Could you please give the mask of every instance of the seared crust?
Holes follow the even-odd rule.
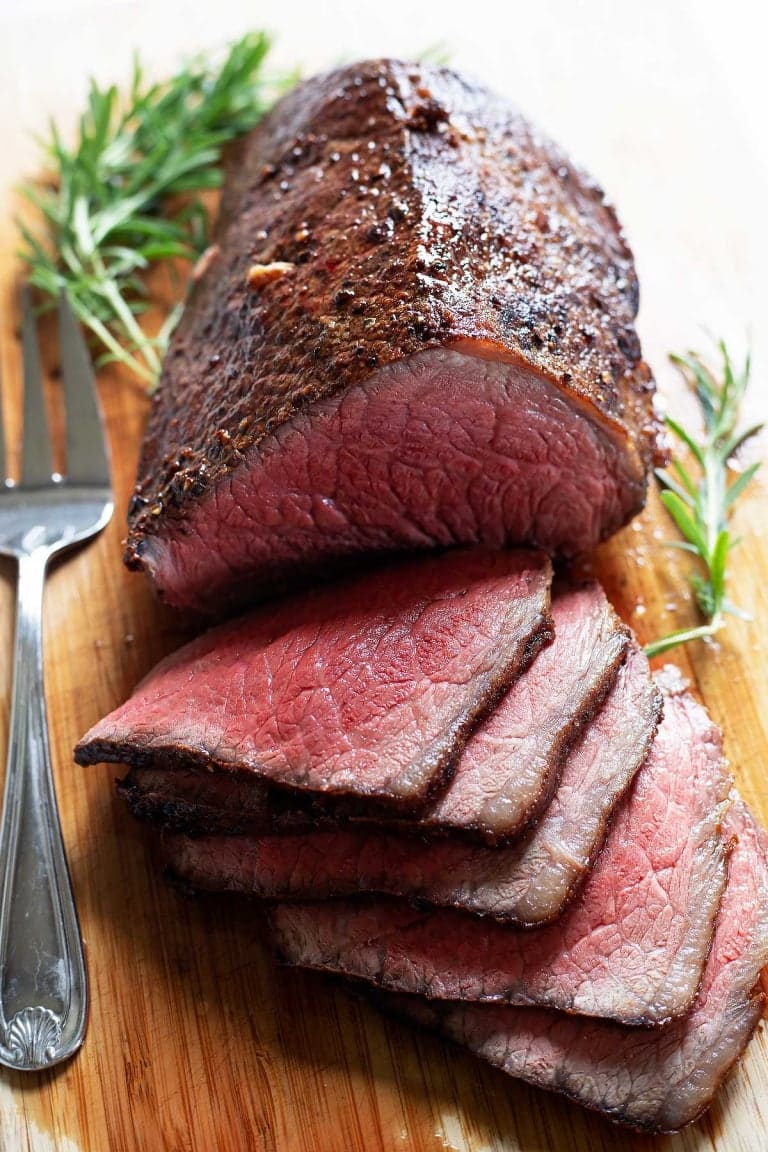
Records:
[[[154,403],[129,516],[128,565],[141,568],[142,540],[170,520],[182,520],[189,503],[215,485],[276,430],[313,402],[346,391],[376,368],[426,348],[450,345],[477,356],[514,361],[552,381],[621,444],[629,486],[640,509],[656,434],[651,401],[653,385],[634,330],[638,290],[631,254],[602,190],[504,101],[449,70],[378,59],[306,81],[281,101],[243,147],[226,189],[217,239],[174,338]]]

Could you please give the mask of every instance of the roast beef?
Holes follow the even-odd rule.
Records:
[[[509,839],[544,810],[557,783],[565,754],[583,726],[591,719],[614,680],[629,643],[627,631],[613,612],[599,586],[593,583],[576,588],[564,587],[557,592],[552,602],[552,618],[556,633],[554,642],[541,652],[519,683],[507,693],[489,719],[473,733],[446,790],[419,812],[416,827],[420,834],[453,832],[493,842]],[[394,814],[347,799],[325,803],[301,801],[301,811],[289,812],[280,796],[264,796],[262,780],[254,780],[255,793],[244,810],[242,774],[212,775],[207,785],[194,775],[170,773],[160,793],[144,801],[142,787],[130,781],[123,790],[137,814],[197,832],[227,830],[227,811],[235,832],[251,829],[257,833],[300,829],[311,825],[392,820]],[[401,817],[403,827],[414,826],[414,817]],[[157,789],[157,771],[151,771],[152,786]],[[273,828],[269,828],[270,810],[273,815]]]
[[[493,546],[523,541],[563,554],[590,548],[642,508],[655,440],[651,382],[634,328],[638,289],[631,253],[601,189],[503,100],[449,69],[377,59],[303,82],[280,102],[249,138],[225,189],[217,240],[173,338],[150,419],[131,507],[126,562],[147,572],[170,604],[220,609],[225,594],[241,598],[280,590],[299,573],[327,573],[349,555],[480,542]]]
[[[635,1024],[659,1025],[686,1012],[693,1001],[712,938],[713,924],[724,886],[727,850],[719,829],[731,784],[722,759],[720,734],[701,707],[681,689],[665,699],[665,715],[648,758],[613,823],[605,847],[582,890],[556,923],[527,931],[451,910],[418,912],[402,901],[334,901],[277,905],[271,920],[277,951],[286,962],[355,976],[397,991],[418,992],[435,999],[501,1000],[516,1004],[538,1005]]]
[[[299,789],[375,797],[414,809],[448,779],[468,734],[481,714],[490,709],[549,635],[547,614],[552,567],[540,552],[496,553],[478,549],[402,563],[298,597],[211,630],[157,665],[127,702],[91,729],[75,750],[79,763],[99,761],[153,762],[153,757],[249,773]]]
[[[762,1015],[764,996],[760,987],[760,971],[768,962],[768,867],[766,838],[739,800],[725,818],[724,833],[734,839],[727,884],[701,986],[691,1014],[658,1031],[626,1028],[608,1021],[575,1019],[554,1011],[483,1004],[428,1002],[418,997],[381,996],[383,1005],[435,1028],[509,1074],[566,1095],[616,1121],[653,1132],[674,1132],[697,1118],[708,1106],[721,1083],[743,1050]]]
[[[499,849],[480,847],[451,838],[431,842],[419,836],[393,833],[384,829],[301,831],[301,813],[296,809],[293,835],[207,836],[164,835],[162,857],[172,873],[189,886],[200,889],[238,891],[269,898],[314,898],[374,892],[403,896],[431,904],[465,908],[477,914],[530,924],[554,920],[583,878],[600,845],[610,812],[647,753],[658,722],[661,698],[650,677],[646,658],[634,646],[603,708],[567,758],[558,792],[536,827],[518,843]],[[281,831],[290,830],[285,811],[274,814]],[[266,826],[270,817],[262,809],[260,815]]]
[[[421,830],[473,832],[491,845],[511,838],[543,812],[553,795],[567,750],[585,724],[589,722],[606,696],[628,651],[629,634],[611,608],[600,585],[591,582],[581,587],[559,589],[552,599],[553,643],[542,650],[525,675],[519,678],[469,740],[450,785],[418,819]]]
[[[124,778],[117,781],[117,791],[135,818],[166,830],[197,838],[218,834],[225,836],[256,835],[276,835],[323,828],[336,829],[348,820],[347,810],[333,796],[272,786],[266,780],[239,772],[183,767],[168,761],[166,766],[133,768]],[[374,811],[382,821],[391,810],[370,805],[371,817]]]
[[[171,771],[166,766],[132,768],[125,777],[117,781],[117,790],[135,818],[189,836],[204,836],[211,833],[236,834],[272,834],[279,822],[275,809],[276,798],[288,795],[271,789],[265,781],[233,772],[209,772],[191,767],[183,768],[170,766]],[[315,825],[301,807],[291,804],[298,818],[290,826],[292,830],[309,829]]]

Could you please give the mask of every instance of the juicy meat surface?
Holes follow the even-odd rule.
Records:
[[[502,889],[505,917],[531,927],[555,920],[570,899],[586,879],[603,844],[610,819],[618,803],[648,755],[659,725],[663,700],[650,675],[647,659],[634,642],[602,707],[591,720],[566,758],[557,791],[537,824],[520,843],[510,848],[509,868]],[[492,868],[472,893],[468,906],[475,911],[483,904],[495,916],[499,873]]]
[[[558,782],[566,751],[597,710],[614,680],[629,642],[626,628],[621,624],[597,584],[565,589],[555,592],[551,610],[556,639],[539,654],[515,687],[507,692],[488,721],[475,730],[455,766],[455,772],[445,792],[421,808],[414,830],[420,835],[453,832],[492,843],[508,840],[543,812]],[[133,810],[142,818],[156,818],[166,826],[196,834],[225,831],[262,833],[311,827],[312,823],[384,823],[393,814],[344,801],[289,815],[283,798],[265,795],[261,780],[247,785],[235,774],[208,773],[208,780],[188,774],[168,773],[162,785],[155,770],[147,787],[130,780],[123,789]],[[244,788],[253,787],[257,793],[244,808]],[[413,825],[413,819],[403,822],[403,829]],[[148,786],[157,790],[147,795]]]
[[[494,705],[548,633],[548,611],[551,565],[540,552],[495,553],[477,549],[403,563],[272,606],[207,632],[159,664],[140,684],[128,701],[91,729],[75,750],[78,762],[116,761],[151,762],[153,756],[242,771],[290,787],[387,799],[413,810],[448,778],[467,737],[480,715]]]
[[[531,542],[563,554],[588,549],[642,508],[656,434],[650,377],[634,327],[639,290],[630,251],[602,191],[505,101],[448,69],[376,59],[308,80],[284,98],[248,138],[226,183],[216,243],[174,336],[153,406],[129,513],[128,564],[146,571],[169,603],[220,610],[224,594],[240,599],[281,589],[303,571],[328,572],[351,554],[475,543]]]
[[[585,875],[602,842],[609,814],[647,754],[658,723],[661,698],[650,677],[647,660],[634,646],[605,704],[567,759],[558,791],[536,828],[519,842],[504,848],[485,848],[451,838],[432,841],[379,828],[309,831],[300,829],[290,835],[188,837],[184,835],[165,835],[162,844],[163,860],[176,877],[195,888],[244,892],[272,899],[307,899],[375,892],[401,896],[438,906],[454,906],[501,920],[533,924],[555,920]]]
[[[271,917],[277,953],[288,963],[333,971],[360,978],[397,991],[417,992],[436,999],[496,1000],[549,1007],[636,1024],[660,1025],[686,1012],[693,1002],[712,938],[713,926],[725,882],[727,849],[719,829],[731,783],[722,758],[721,735],[698,704],[682,690],[666,696],[664,718],[648,758],[612,825],[604,848],[579,895],[556,923],[527,931],[450,910],[419,912],[400,901],[335,901],[276,905]]]
[[[551,607],[555,640],[539,654],[524,676],[520,677],[469,740],[450,785],[419,818],[419,828],[474,832],[491,845],[509,839],[542,814],[555,791],[568,748],[602,703],[628,650],[629,634],[611,608],[600,585],[591,582],[581,587],[557,589]]]
[[[653,1132],[674,1132],[696,1119],[710,1104],[724,1078],[740,1056],[761,1017],[765,998],[760,987],[760,973],[768,961],[768,842],[745,807],[738,799],[724,820],[724,833],[735,840],[729,863],[728,880],[701,986],[691,1014],[653,1033],[600,1020],[580,1020],[547,1010],[480,1004],[451,1004],[428,1002],[417,997],[381,996],[381,1004],[438,1030],[512,1076],[564,1094],[618,1122]]]

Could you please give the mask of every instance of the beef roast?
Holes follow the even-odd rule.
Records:
[[[75,750],[79,763],[102,761],[150,762],[156,756],[241,771],[300,789],[378,797],[413,809],[446,780],[477,718],[491,707],[549,634],[547,617],[551,566],[540,552],[494,553],[479,549],[402,563],[277,605],[209,631],[159,664],[121,707],[91,729]]]
[[[738,800],[725,818],[724,832],[734,839],[727,884],[701,986],[691,1014],[661,1030],[649,1032],[599,1020],[577,1020],[552,1011],[482,1004],[440,1004],[415,997],[382,995],[381,1004],[435,1028],[509,1074],[544,1088],[558,1091],[620,1123],[655,1132],[674,1132],[697,1118],[709,1106],[716,1091],[746,1045],[761,1016],[764,1000],[759,975],[768,960],[768,843],[743,804]]]
[[[631,253],[601,189],[503,100],[449,69],[377,59],[306,81],[284,98],[250,136],[225,189],[217,240],[171,344],[150,418],[129,515],[127,563],[148,573],[165,599],[175,605],[220,608],[224,594],[243,597],[280,590],[300,572],[324,575],[352,554],[476,543],[533,542],[549,551],[571,553],[590,548],[642,508],[655,440],[651,382],[634,327],[639,293]]]
[[[480,915],[530,924],[554,920],[583,878],[602,841],[608,816],[648,751],[658,721],[661,698],[650,677],[646,658],[635,646],[601,711],[567,758],[559,790],[536,828],[518,843],[498,849],[475,846],[450,837],[431,842],[421,837],[382,829],[306,831],[307,817],[295,809],[297,825],[291,830],[284,812],[274,812],[280,830],[291,835],[205,836],[165,835],[162,847],[163,859],[174,876],[197,889],[238,891],[269,898],[316,898],[372,892],[403,896],[430,904],[464,908]],[[261,811],[266,826],[270,815]]]
[[[526,931],[450,910],[419,912],[400,901],[335,901],[278,905],[271,916],[277,950],[288,963],[339,972],[399,991],[418,992],[435,999],[502,1000],[516,1004],[534,1004],[636,1024],[659,1025],[688,1011],[694,998],[712,937],[713,925],[725,881],[727,849],[719,830],[731,783],[722,758],[720,734],[701,707],[682,689],[666,696],[664,717],[647,761],[611,827],[604,849],[581,892],[559,920],[548,926]]]

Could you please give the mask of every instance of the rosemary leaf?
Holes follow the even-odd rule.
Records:
[[[69,148],[53,123],[48,140],[42,144],[51,176],[45,180],[20,189],[41,215],[39,232],[21,225],[22,255],[30,282],[54,304],[62,289],[105,360],[121,362],[151,390],[156,384],[163,352],[179,309],[175,309],[154,338],[144,333],[137,318],[149,305],[143,276],[155,263],[175,259],[195,261],[208,242],[208,217],[199,193],[222,184],[222,153],[226,145],[249,131],[261,118],[276,95],[292,78],[270,83],[262,73],[270,42],[264,33],[251,33],[231,45],[219,62],[200,55],[187,62],[174,76],[161,82],[149,82],[136,58],[129,93],[123,101],[114,85],[103,88],[92,81],[73,145]]]
[[[697,569],[689,577],[704,624],[676,631],[646,646],[646,655],[657,656],[681,644],[715,635],[722,626],[726,615],[750,618],[731,602],[726,595],[728,557],[739,541],[729,532],[729,523],[735,504],[757,473],[761,463],[754,463],[730,480],[735,456],[744,443],[759,432],[762,426],[754,425],[739,431],[740,406],[749,384],[751,361],[748,355],[741,371],[737,373],[725,343],[721,340],[718,345],[722,363],[719,379],[696,353],[670,357],[697,396],[704,424],[704,435],[701,442],[675,420],[667,417],[666,424],[673,436],[692,456],[698,475],[676,458],[670,463],[676,479],[667,472],[657,471],[656,476],[661,488],[661,499],[684,539],[669,544],[691,553],[697,558]]]

